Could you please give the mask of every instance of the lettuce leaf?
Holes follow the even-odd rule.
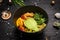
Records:
[[[45,22],[46,21],[45,18],[42,17],[44,16],[38,13],[35,13],[34,18],[36,21],[38,25],[39,25]]]

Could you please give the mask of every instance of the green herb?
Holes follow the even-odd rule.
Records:
[[[12,0],[12,2],[16,5],[17,4],[21,6],[25,6],[24,1],[22,0]]]
[[[45,22],[45,19],[43,18],[39,19],[41,20],[36,20],[38,24],[41,24]]]
[[[34,18],[36,20],[41,20],[39,19],[43,17],[43,16],[37,13],[35,13]]]
[[[43,15],[39,14],[40,13],[35,13],[34,18],[37,22],[39,24],[37,25],[44,23],[46,21],[44,17],[43,19]]]

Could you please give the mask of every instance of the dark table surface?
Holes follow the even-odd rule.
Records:
[[[14,5],[8,6],[7,1],[8,0],[4,0],[3,4],[2,5],[1,7],[0,5],[0,40],[24,40],[24,36],[23,38],[22,33],[19,33],[18,30],[17,31],[13,23],[13,18],[15,10],[16,10],[21,7],[19,5],[15,5],[14,7]],[[60,12],[60,0],[55,0],[55,2],[56,2],[54,6],[51,6],[50,4],[51,0],[24,0],[26,5],[35,5],[40,7],[46,11],[48,15],[49,19],[48,24],[46,28],[42,34],[41,36],[40,34],[40,39],[38,38],[34,38],[34,40],[46,40],[46,39],[50,40],[60,40],[60,30],[58,30],[55,28],[54,28],[52,24],[53,24],[53,22],[58,20],[59,22],[60,20],[56,19],[54,16],[54,14],[58,12],[59,14]],[[2,11],[7,9],[9,6],[11,13],[12,11],[12,16],[9,20],[5,21],[6,20],[1,19],[1,13]],[[28,38],[27,40],[29,40]],[[31,39],[30,38],[30,40],[31,40]],[[45,38],[45,39],[44,39],[44,38]]]

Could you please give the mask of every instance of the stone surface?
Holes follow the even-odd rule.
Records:
[[[48,15],[49,19],[48,25],[47,26],[42,35],[40,35],[37,39],[37,37],[32,40],[46,40],[43,38],[47,37],[48,39],[49,40],[60,40],[60,30],[55,29],[52,24],[53,24],[54,21],[57,21],[57,19],[55,19],[54,15],[56,12],[60,12],[60,0],[55,0],[56,2],[57,3],[53,6],[50,5],[51,0],[28,0],[30,1],[26,0],[25,0],[25,4],[28,5],[36,5],[40,7],[46,11]],[[15,5],[9,6],[7,5],[7,0],[4,0],[4,2],[2,6],[0,8],[0,15],[1,17],[1,11],[2,11],[8,8],[9,7],[11,12],[12,12],[12,16],[11,19],[7,20],[7,21],[6,23],[4,19],[3,21],[0,16],[0,39],[1,40],[25,40],[23,39],[27,37],[25,36],[21,36],[24,35],[17,30],[16,29],[14,26],[13,21],[12,22],[13,18],[13,17],[15,10],[16,10],[21,7],[17,6],[19,5],[13,6]],[[28,37],[26,40],[30,40]],[[8,25],[8,23],[9,23],[9,24]]]

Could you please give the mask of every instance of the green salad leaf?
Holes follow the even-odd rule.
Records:
[[[25,24],[26,28],[36,31],[40,31],[39,30],[37,26],[37,22],[33,19],[35,18],[28,18],[28,19],[24,21],[24,26]]]
[[[44,16],[38,13],[35,13],[34,18],[36,21],[38,25],[39,25],[45,22],[46,21],[45,18],[42,17]]]
[[[41,20],[39,19],[43,17],[43,16],[37,13],[34,14],[34,19],[37,20]]]

